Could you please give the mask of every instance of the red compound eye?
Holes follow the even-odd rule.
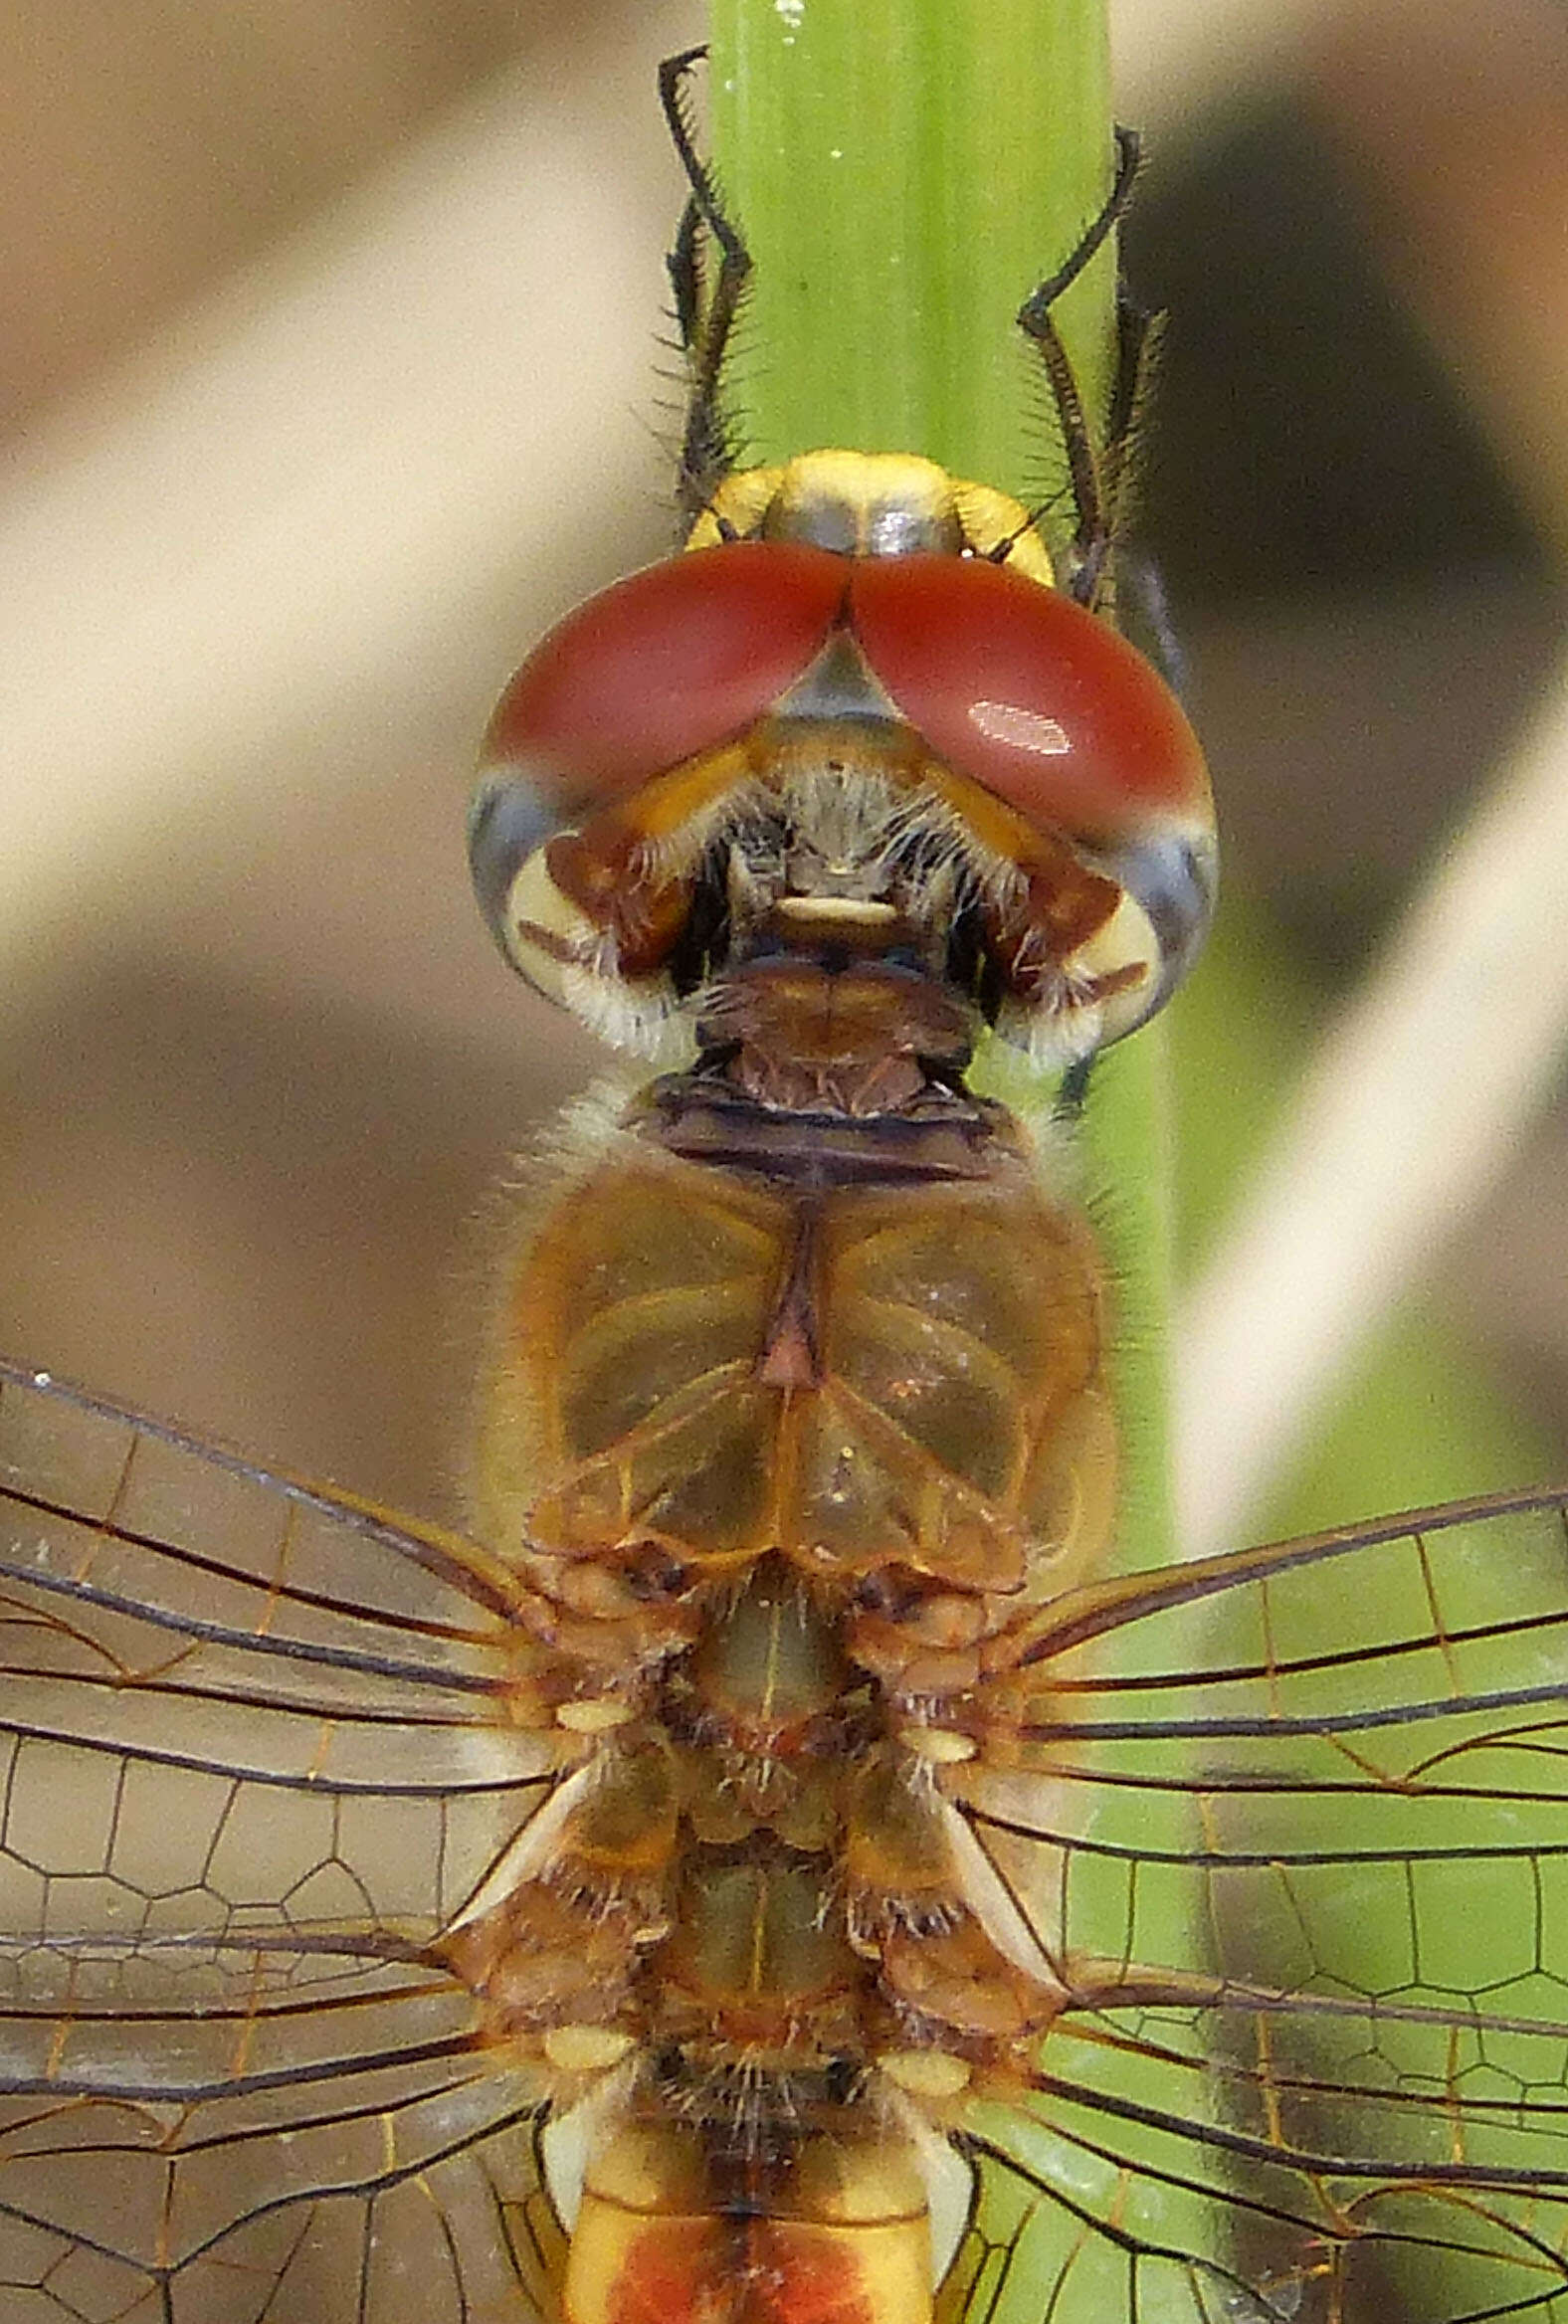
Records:
[[[554,826],[612,804],[646,780],[746,730],[799,678],[822,648],[844,599],[848,576],[844,559],[799,544],[738,542],[683,555],[637,573],[576,608],[535,648],[509,684],[491,720],[482,757],[485,768],[514,767],[534,789]]]
[[[1179,706],[1156,673],[1111,630],[1036,577],[955,553],[843,556],[802,540],[729,540],[643,571],[588,601],[543,639],[511,681],[491,722],[470,825],[470,860],[485,915],[508,958],[542,990],[583,1011],[635,986],[647,1005],[688,922],[699,851],[681,854],[680,834],[700,830],[732,788],[809,761],[814,731],[837,738],[823,752],[905,767],[913,734],[930,754],[925,776],[993,860],[1014,863],[1020,881],[993,883],[986,923],[1008,1005],[1026,1013],[1039,1052],[1116,1038],[1156,1008],[1191,962],[1213,906],[1214,834],[1203,756]]]
[[[849,576],[844,559],[804,544],[736,542],[683,555],[634,575],[577,607],[533,650],[504,692],[487,734],[468,834],[476,891],[492,933],[521,972],[558,997],[560,963],[598,956],[611,929],[621,974],[647,973],[667,948],[683,909],[679,895],[647,892],[636,869],[636,830],[625,824],[626,804],[657,778],[716,750],[753,726],[814,662],[841,614]],[[600,829],[602,843],[557,893],[551,846],[587,824]]]
[[[1102,845],[1134,838],[1149,827],[1209,821],[1209,788],[1203,753],[1174,695],[1134,648],[1072,600],[998,564],[924,554],[856,563],[852,584],[852,623],[868,663],[901,713],[952,767],[976,781],[1035,826]]]

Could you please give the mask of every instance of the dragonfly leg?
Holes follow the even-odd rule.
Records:
[[[691,119],[690,83],[694,66],[707,55],[700,45],[663,61],[659,76],[660,97],[670,133],[690,190],[667,265],[675,300],[677,323],[690,369],[690,392],[681,451],[678,496],[686,516],[693,520],[707,505],[716,484],[735,465],[729,428],[722,407],[721,384],[724,359],[752,262],[741,233],[724,210],[708,163],[698,153]],[[704,280],[704,244],[709,239],[718,251],[718,271],[710,287]]]
[[[1103,447],[1096,448],[1077,378],[1053,312],[1057,302],[1097,254],[1128,206],[1139,166],[1141,141],[1133,130],[1116,127],[1116,164],[1111,188],[1102,207],[1061,267],[1034,289],[1018,311],[1018,324],[1039,349],[1058,417],[1076,514],[1070,592],[1078,602],[1091,606],[1098,598],[1112,540],[1128,448],[1134,436],[1149,338],[1150,318],[1117,288],[1118,370]]]

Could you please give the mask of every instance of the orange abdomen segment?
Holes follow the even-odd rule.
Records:
[[[794,2222],[754,2221],[740,2234],[711,2220],[671,2219],[654,2224],[601,2220],[591,2198],[585,2206],[567,2277],[566,2324],[927,2324],[933,2308],[925,2222],[847,2227],[804,2226]],[[599,2266],[587,2263],[590,2246],[599,2262],[613,2246],[618,2269],[599,2281]]]
[[[580,1561],[649,1546],[697,1571],[740,1570],[773,1549],[826,1581],[898,1565],[960,1590],[1033,1595],[1071,1582],[1102,1545],[1110,1511],[1113,1453],[1103,1367],[1101,1270],[1086,1226],[1009,1155],[989,1178],[804,1192],[666,1154],[634,1132],[617,1132],[606,1155],[520,1249],[500,1316],[483,1410],[478,1522],[494,1547]]]
[[[666,2208],[693,2194],[690,2146],[673,2130],[624,2130],[591,2166],[572,2235],[563,2296],[564,2324],[929,2324],[932,2307],[931,2235],[923,2186],[900,2144],[817,2138],[792,2159],[787,2176],[796,2196],[787,2216],[726,2216],[715,2208],[700,2211]]]

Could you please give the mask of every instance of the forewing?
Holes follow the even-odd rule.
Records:
[[[527,1647],[506,1612],[507,1576],[466,1544],[308,1489],[35,1377],[0,1368],[0,2306],[8,2324],[435,2324],[539,2313],[537,2239],[549,2229],[533,2154],[538,2088],[476,2044],[472,1999],[425,1952],[552,1787],[549,1748],[517,1721],[527,1688]]]
[[[511,1715],[526,1672],[502,1573],[465,1546],[274,1479],[111,1411],[12,1377],[0,1400],[13,1492],[0,1570],[0,2281],[8,2324],[134,2318],[138,2324],[426,2324],[544,2315],[559,2239],[537,2167],[538,2088],[475,2042],[472,2003],[422,1952],[545,1794],[550,1772]],[[1066,2003],[1019,2104],[974,2108],[962,2132],[978,2175],[975,2219],[941,2300],[942,2317],[1158,2324],[1471,2324],[1498,2316],[1568,2319],[1563,2253],[1568,2178],[1564,1534],[1559,1503],[1541,1498],[1277,1549],[1078,1594],[1039,1622],[1016,1771],[975,1761],[943,1782],[1062,1973]]]
[[[977,2108],[970,2121],[982,2200],[948,2309],[1078,2324],[1123,2316],[1169,2324],[1478,2324],[1481,2318],[1568,2319],[1568,1544],[1560,1497],[1523,1495],[1081,1591],[1041,1619],[1030,1653],[1037,1684],[1013,1773],[972,1762],[950,1778],[951,1794],[1057,1963],[1068,1997],[1019,2108]]]

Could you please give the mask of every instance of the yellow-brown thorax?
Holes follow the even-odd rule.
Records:
[[[828,2313],[861,2324],[919,2324],[955,2235],[930,2161],[959,2093],[1015,2081],[1056,2005],[1048,1847],[979,1862],[953,1807],[1050,1763],[1020,1737],[1033,1698],[1019,1649],[1031,1617],[1097,1557],[1110,1521],[1113,1461],[1097,1256],[1082,1217],[1048,1194],[1027,1132],[964,1085],[972,1014],[928,977],[900,965],[853,914],[738,968],[707,994],[695,1066],[585,1118],[555,1173],[554,1199],[525,1208],[497,1313],[481,1415],[476,1519],[532,1591],[530,1698],[557,1719],[564,1774],[545,1848],[502,1868],[447,1943],[447,1957],[478,1993],[490,2037],[544,2057],[563,2117],[579,2099],[586,2158],[572,2164],[563,2305],[573,2324],[669,2315],[743,2324]]]

